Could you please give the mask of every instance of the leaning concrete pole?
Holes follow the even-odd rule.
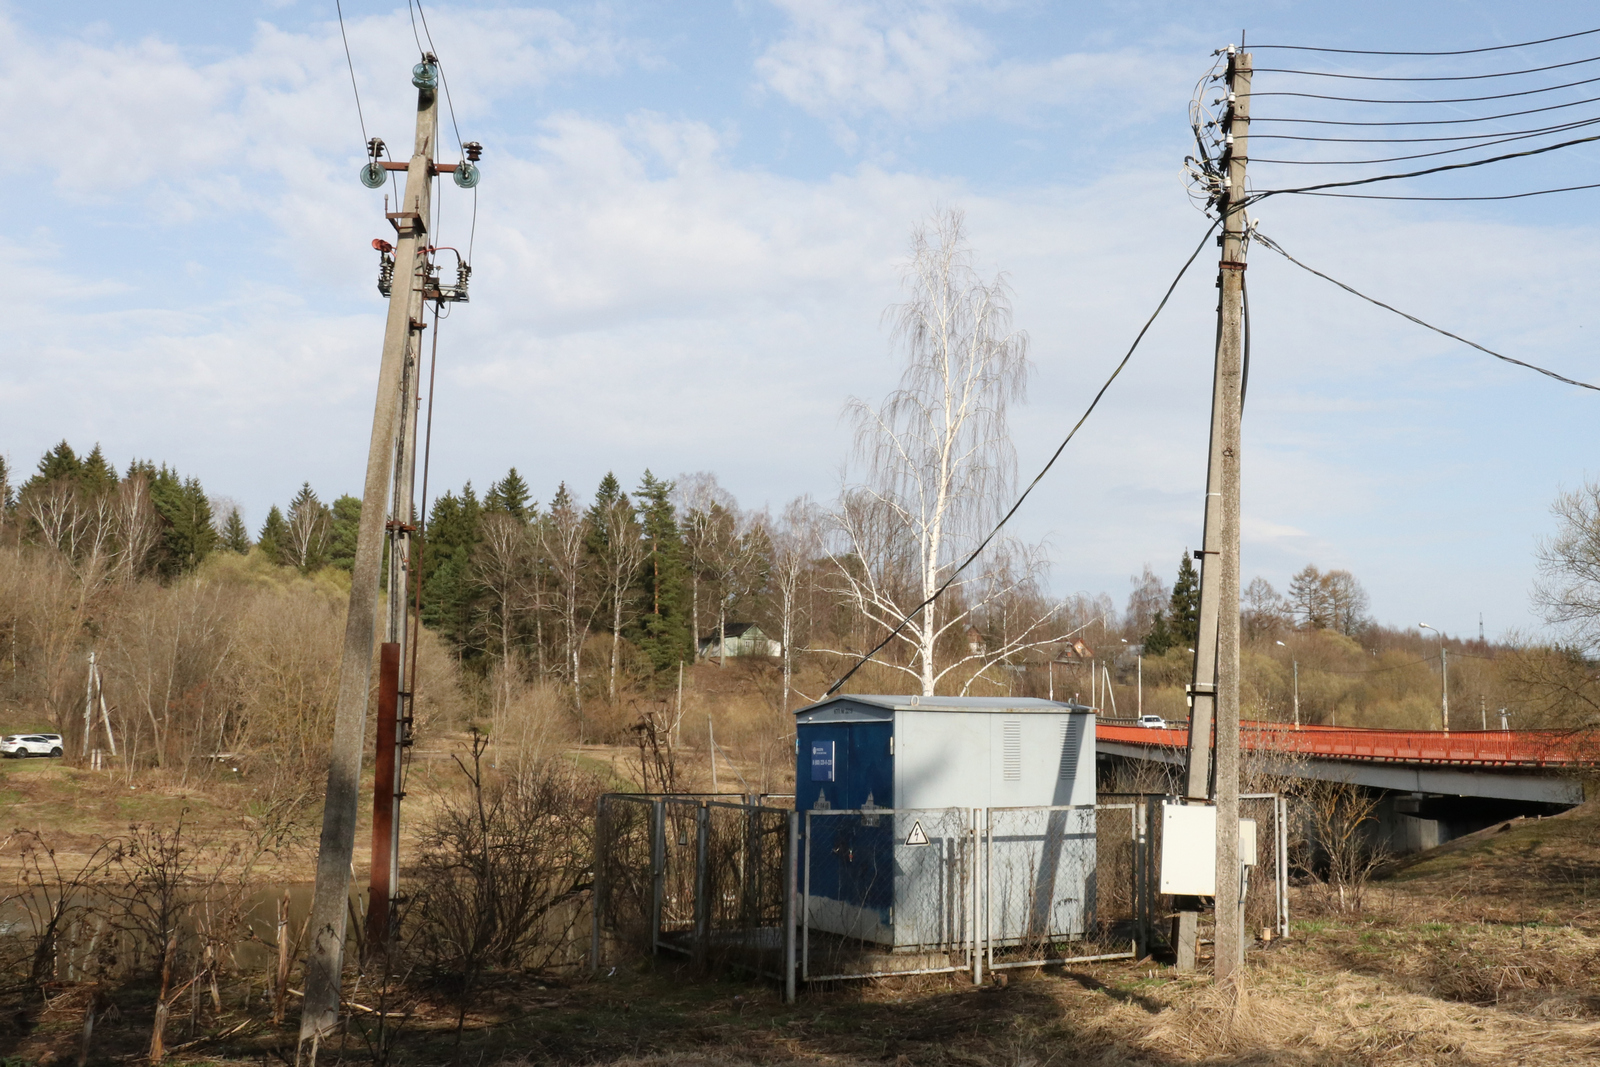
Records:
[[[384,339],[352,579],[316,879],[297,1063],[314,1064],[319,1039],[331,1032],[338,1022],[350,876],[359,801],[359,783],[388,505],[396,451],[405,365],[421,324],[413,313],[426,275],[425,234],[431,208],[431,186],[437,125],[436,69],[428,56],[412,78],[418,90],[415,148],[408,165],[403,199],[389,218],[396,228],[395,273]]]

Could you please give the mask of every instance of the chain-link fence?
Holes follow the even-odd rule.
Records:
[[[597,818],[592,958],[596,968],[619,952],[677,954],[710,971],[745,970],[783,981],[789,941],[787,878],[792,812],[785,809],[697,797],[611,794],[601,797]]]
[[[1145,955],[1167,939],[1173,900],[1160,894],[1161,804],[1173,798],[1140,794],[1106,796],[1098,805],[970,809],[793,810],[703,797],[611,794],[601,798],[596,836],[595,909],[592,956],[597,967],[617,953],[672,954],[715,972],[741,969],[783,981],[791,996],[796,981],[813,983],[856,978],[994,969]],[[1245,903],[1248,934],[1278,936],[1287,931],[1286,802],[1274,793],[1241,796],[1241,818],[1254,821],[1255,863],[1249,869]]]

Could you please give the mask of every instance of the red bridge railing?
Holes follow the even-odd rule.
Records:
[[[1241,744],[1245,749],[1283,752],[1347,761],[1497,767],[1566,767],[1600,765],[1600,740],[1582,732],[1546,730],[1492,731],[1419,731],[1308,726],[1298,729],[1283,723],[1243,722]],[[1187,728],[1152,729],[1101,721],[1097,724],[1097,739],[1153,747],[1187,747]]]

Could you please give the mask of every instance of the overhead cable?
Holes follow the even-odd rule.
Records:
[[[1589,184],[1497,195],[1459,196],[1434,196],[1418,195],[1414,196],[1306,191],[1301,195],[1393,201],[1458,202],[1511,200],[1544,195],[1594,189],[1600,189],[1600,183]]]
[[[364,145],[369,143],[365,126],[354,69],[342,14],[342,7],[341,0],[336,0],[336,8],[349,71],[358,114],[358,119],[362,132],[362,140]]]
[[[1246,199],[1246,203],[1252,203],[1272,195],[1309,193],[1326,189],[1339,188],[1417,177],[1456,170],[1467,169],[1512,159],[1538,155],[1600,140],[1600,135],[1591,135],[1586,137],[1511,153],[1466,162],[1449,164],[1415,171],[1334,182],[1323,183],[1295,188],[1264,190],[1252,193]]]
[[[444,90],[453,128],[461,151],[465,156],[465,146],[460,134],[453,108],[453,101],[449,90],[448,79],[443,63],[438,57],[438,50],[432,39],[421,0],[414,0],[417,15],[421,17],[423,31],[428,40],[429,51],[434,55],[436,64],[439,70],[441,83]]]
[[[1198,244],[1179,270],[1153,312],[1141,328],[1125,354],[1095,395],[1082,415],[1072,427],[1056,450],[994,527],[934,592],[903,617],[894,629],[828,688],[824,696],[832,696],[863,666],[900,634],[907,625],[945,592],[960,574],[973,563],[1013,516],[1050,470],[1124,368],[1168,302],[1172,294],[1221,221],[1217,219],[1212,222]]]
[[[1255,73],[1278,73],[1292,75],[1322,77],[1353,80],[1392,82],[1428,82],[1484,80],[1528,74],[1592,63],[1600,60],[1600,56],[1587,58],[1522,70],[1458,76],[1390,76],[1357,74],[1277,68],[1254,68]]]
[[[1291,255],[1273,240],[1256,231],[1254,239],[1302,269],[1333,284],[1357,297],[1400,316],[1418,325],[1471,347],[1502,361],[1534,371],[1568,385],[1599,392],[1600,386],[1575,380],[1550,370],[1500,353],[1436,326],[1357,290],[1351,286],[1307,265]]]
[[[1578,38],[1600,33],[1600,27],[1557,36],[1519,43],[1460,50],[1442,51],[1381,51],[1273,44],[1250,44],[1250,50],[1289,50],[1336,54],[1387,56],[1410,56],[1417,57],[1470,55],[1521,48]]]
[[[1533,89],[1467,98],[1413,99],[1355,98],[1294,91],[1272,91],[1237,94],[1241,98],[1246,96],[1253,97],[1281,96],[1306,98],[1342,102],[1413,105],[1464,103],[1517,98],[1600,82],[1600,77]]]
[[[1366,165],[1435,157],[1480,149],[1587,127],[1600,122],[1600,118],[1589,118],[1524,134],[1500,136],[1491,134],[1489,139],[1445,149],[1390,157],[1356,160],[1288,160],[1251,157],[1250,161],[1256,163],[1317,166]]]
[[[1508,138],[1558,132],[1579,127],[1589,122],[1600,121],[1600,117],[1584,120],[1576,120],[1539,128],[1510,131],[1500,131],[1428,137],[1326,137],[1295,134],[1264,134],[1251,131],[1249,139],[1253,142],[1267,139],[1324,143],[1394,144],[1423,143],[1434,143],[1454,141],[1489,141],[1496,138]]]
[[[1251,115],[1250,120],[1252,127],[1261,123],[1285,123],[1369,127],[1453,125],[1487,122],[1579,106],[1600,101],[1600,97],[1592,97],[1555,105],[1487,116],[1447,119],[1369,121],[1302,118],[1285,118]],[[1252,137],[1261,136],[1252,133]]]

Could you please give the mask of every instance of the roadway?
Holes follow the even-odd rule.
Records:
[[[1583,781],[1600,762],[1600,747],[1589,737],[1568,731],[1414,731],[1309,726],[1298,728],[1285,724],[1247,721],[1241,726],[1241,749],[1265,762],[1264,771],[1284,776],[1339,781],[1398,792],[1479,797],[1569,805],[1583,802]],[[1186,761],[1187,728],[1152,729],[1099,721],[1096,742],[1098,754],[1179,765]]]

